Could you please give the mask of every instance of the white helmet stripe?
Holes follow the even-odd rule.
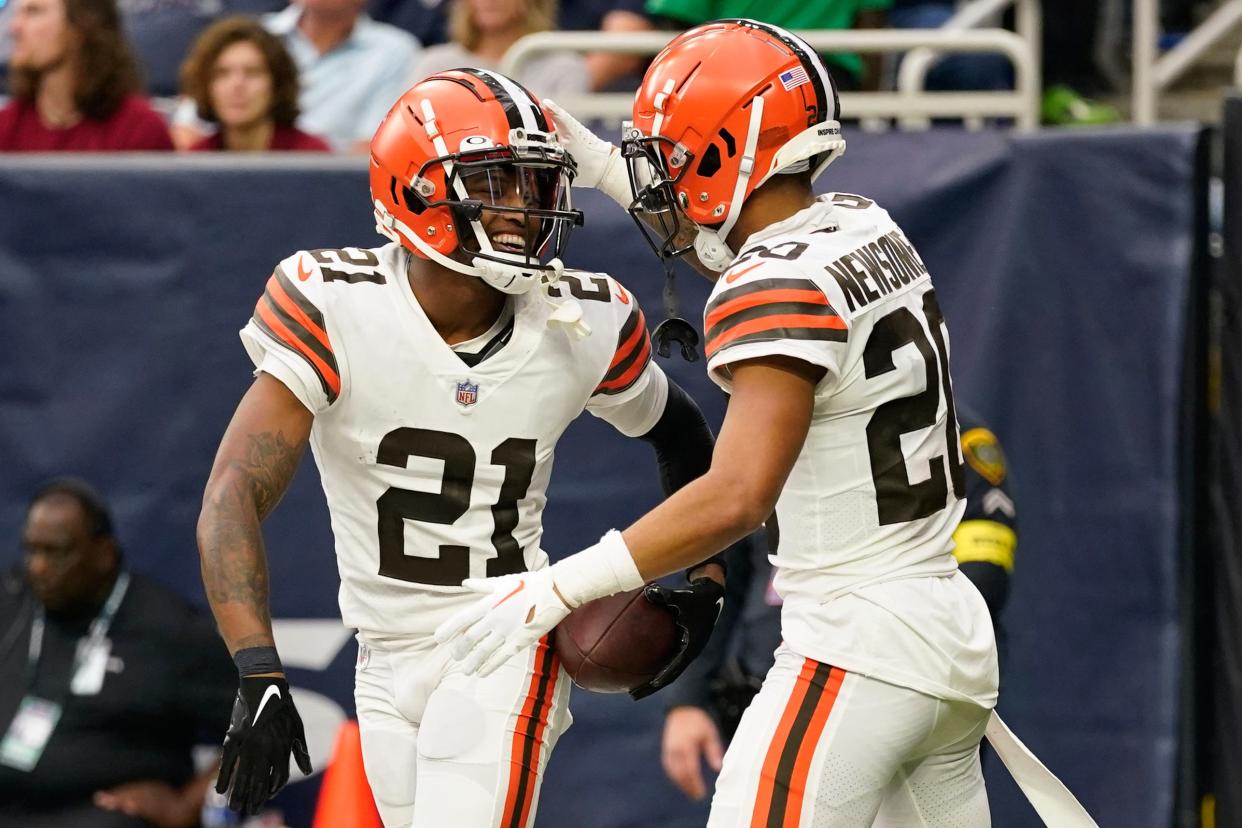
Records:
[[[433,107],[429,99],[421,99],[420,105],[425,121],[425,128],[438,154],[444,159],[441,163],[444,169],[445,180],[452,183],[454,193],[462,201],[469,199],[469,195],[460,176],[453,176],[453,163],[446,143],[436,121]],[[480,221],[476,219],[469,222],[475,234],[480,251],[493,255],[497,252],[492,248],[490,241]],[[424,253],[431,249],[414,235],[411,239]],[[405,182],[408,186],[414,182]]]
[[[722,240],[726,238],[740,214],[748,182],[755,171],[755,155],[759,136],[761,132],[764,100],[761,96],[757,96],[752,100],[751,113],[742,157],[739,163],[739,174],[726,216],[717,231]]]
[[[424,119],[424,127],[432,141],[438,155],[445,159],[441,162],[444,170],[446,181],[453,181],[455,185],[455,191],[459,198],[465,199],[467,194],[459,179],[452,177],[453,163],[448,157],[450,153],[438,125],[432,104],[429,99],[421,99],[419,103]],[[404,182],[407,186],[413,186],[413,180]]]
[[[531,91],[520,85],[518,85],[526,100],[530,101],[532,109],[536,122],[536,128],[546,132],[551,130],[549,128],[548,120],[540,102]]]
[[[656,111],[651,129],[651,137],[656,137],[660,135],[662,124],[664,117],[664,109],[668,98],[674,90],[676,85],[676,80],[669,77],[662,91],[655,96],[655,107]]]
[[[509,95],[521,118],[523,127],[527,131],[541,131],[535,110],[535,106],[530,97],[523,89],[503,74],[481,69],[475,71],[480,75],[485,75],[497,83]]]

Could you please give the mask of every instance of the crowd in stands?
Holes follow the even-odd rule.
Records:
[[[142,95],[138,66],[121,29],[120,19],[113,0],[22,0],[17,5],[10,24],[13,40],[8,77],[11,102],[0,111],[0,150],[152,150],[173,149],[162,120]]]
[[[753,17],[792,29],[939,26],[953,13],[954,0],[541,0],[292,0],[282,8],[280,0],[0,0],[0,63],[6,65],[8,103],[0,112],[0,150],[307,150],[362,151],[391,103],[411,84],[430,73],[460,65],[497,68],[508,49],[524,34],[554,29],[617,32],[683,28],[722,17]],[[629,55],[565,53],[546,54],[530,63],[518,79],[541,95],[554,97],[632,87],[646,61]],[[1091,87],[1090,51],[1081,45],[1095,36],[1091,14],[1066,14],[1047,27],[1045,68],[1062,110],[1078,101],[1066,88]],[[1002,89],[1013,83],[1005,58],[972,54],[944,58],[928,77],[930,89]],[[837,54],[826,55],[841,90],[878,89],[884,77],[880,55]],[[1046,11],[1067,0],[1044,0]]]

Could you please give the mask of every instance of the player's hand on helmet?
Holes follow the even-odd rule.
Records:
[[[491,578],[471,578],[464,581],[462,586],[482,595],[477,601],[452,616],[436,629],[436,643],[449,645],[452,656],[463,663],[463,670],[468,674],[488,675],[513,656],[531,647],[569,614],[570,608],[556,591],[551,566],[541,570]]]
[[[628,207],[633,200],[626,166],[619,147],[599,137],[552,100],[544,99],[543,104],[551,112],[560,142],[577,166],[577,173],[572,183],[574,187],[595,188],[606,194],[624,207]]]
[[[302,773],[309,775],[312,771],[303,724],[291,698],[289,686],[283,676],[247,676],[241,678],[229,728],[225,737],[216,791],[228,795],[228,807],[245,814],[254,814],[288,782],[291,752]]]
[[[706,794],[707,790],[702,771],[702,761],[706,761],[709,767],[718,773],[721,768],[724,750],[719,730],[709,714],[701,708],[689,705],[673,707],[666,714],[662,739],[661,762],[667,776],[688,797],[694,800],[701,800]]]
[[[707,644],[724,603],[724,586],[706,575],[692,580],[687,588],[670,589],[659,584],[649,584],[644,591],[645,598],[653,604],[668,608],[673,614],[681,633],[681,643],[679,649],[661,671],[647,683],[629,692],[634,699],[641,699],[672,683],[701,652]]]

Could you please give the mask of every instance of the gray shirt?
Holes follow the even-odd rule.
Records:
[[[584,94],[590,91],[590,84],[583,56],[570,52],[546,54],[531,61],[516,80],[525,86],[538,98],[578,94]],[[492,70],[499,70],[498,64],[475,55],[457,43],[445,43],[425,49],[415,65],[414,74],[416,79],[420,80],[432,74],[450,69],[468,67]]]
[[[282,39],[298,68],[301,86],[299,128],[324,138],[337,150],[348,150],[354,143],[368,141],[392,105],[415,81],[414,67],[423,51],[413,35],[360,14],[347,40],[322,55],[297,28],[302,9],[293,2],[285,10],[262,18],[263,27]],[[196,121],[194,102],[183,99],[172,118],[175,125],[195,125],[206,132],[212,127]]]

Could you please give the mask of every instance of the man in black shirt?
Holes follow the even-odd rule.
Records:
[[[218,743],[227,725],[234,692],[234,674],[230,660],[208,617],[168,590],[124,569],[106,505],[86,483],[60,480],[43,488],[31,501],[23,531],[24,565],[0,576],[0,730],[0,828],[173,826],[197,826],[205,792],[214,770],[195,776],[191,752],[195,744]]]

